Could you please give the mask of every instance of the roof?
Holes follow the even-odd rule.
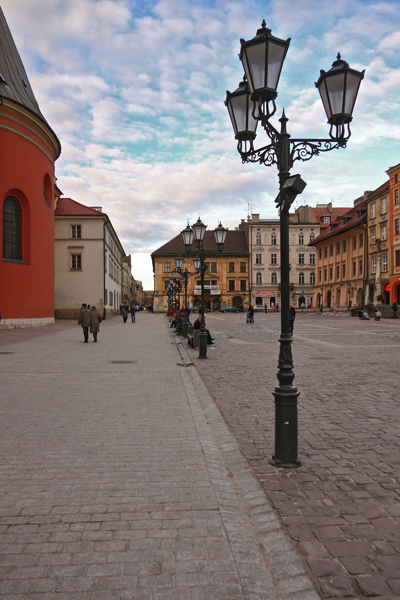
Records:
[[[390,182],[390,180],[387,180],[385,183],[380,186],[375,190],[369,193],[366,199],[368,201],[372,199],[376,196],[383,192],[385,192],[389,190]]]
[[[40,110],[39,106],[33,92],[23,64],[14,41],[1,7],[0,8],[0,95],[21,105],[33,113],[38,117],[51,129]],[[57,136],[56,136],[59,147],[60,152],[60,145]]]
[[[329,226],[329,223],[323,223],[323,217],[330,217],[331,223],[337,220],[341,216],[346,213],[350,209],[347,207],[332,207],[330,203],[330,205],[324,206],[311,207],[311,209],[317,222],[319,223],[321,227],[325,227]]]
[[[204,249],[216,255],[220,254],[225,255],[249,255],[249,251],[245,233],[244,231],[232,230],[233,231],[228,231],[222,253],[218,251],[213,231],[206,231],[203,242],[204,246]],[[181,233],[152,253],[152,257],[158,256],[185,255],[186,252]],[[196,248],[194,243],[192,247],[193,252]]]
[[[366,223],[367,218],[366,211],[366,204],[363,202],[352,208],[348,209],[346,213],[342,215],[321,232],[319,236],[309,243],[309,246],[313,246],[325,240]]]
[[[86,206],[70,198],[59,198],[55,212],[55,216],[89,216],[104,217],[108,215],[92,208]]]

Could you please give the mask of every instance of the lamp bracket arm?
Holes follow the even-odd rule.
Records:
[[[255,149],[251,152],[240,152],[243,164],[248,162],[264,164],[266,166],[271,166],[274,164],[278,164],[277,148],[275,143],[273,143],[258,149]]]
[[[303,162],[310,160],[314,156],[318,156],[321,152],[325,152],[336,149],[346,147],[347,140],[342,138],[338,139],[290,139],[290,152],[291,162],[292,166],[296,160],[300,160]]]

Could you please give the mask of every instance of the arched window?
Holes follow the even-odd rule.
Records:
[[[275,272],[274,271],[271,275],[271,284],[277,284],[277,273]]]
[[[22,209],[19,201],[16,197],[8,196],[3,203],[3,259],[14,260],[22,260]]]
[[[310,274],[310,283],[311,285],[315,285],[315,274],[316,273],[312,272]]]
[[[256,275],[256,284],[262,284],[262,273],[258,272]]]
[[[299,284],[304,284],[305,282],[305,277],[303,272],[300,272],[299,275]]]

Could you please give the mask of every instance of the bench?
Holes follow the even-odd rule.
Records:
[[[200,336],[200,330],[191,328],[192,330],[190,333],[188,330],[188,341],[189,345],[193,348],[199,348],[200,342],[199,334]]]

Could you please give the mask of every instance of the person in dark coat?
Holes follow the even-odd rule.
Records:
[[[291,306],[290,311],[290,332],[291,336],[293,336],[293,332],[294,322],[296,316],[296,312],[294,306]]]
[[[78,319],[78,325],[82,325],[81,326],[83,330],[84,338],[84,343],[88,343],[89,334],[89,330],[91,319],[91,312],[89,308],[88,309],[86,303],[83,303],[81,307],[81,308]]]
[[[393,314],[393,318],[396,319],[397,319],[397,305],[395,301],[394,301],[392,305]]]
[[[130,311],[132,323],[135,323],[135,320],[136,308],[133,304],[130,309]]]
[[[99,328],[101,320],[99,313],[94,305],[91,307],[90,316],[90,331],[93,335],[93,342],[97,342],[97,333],[99,332]]]
[[[201,321],[202,315],[201,317],[200,313],[198,319],[194,322],[193,327],[193,329],[197,329],[201,330]],[[206,329],[207,339],[207,344],[214,344],[214,337],[213,339],[208,329]]]
[[[128,313],[128,309],[126,305],[123,305],[121,309],[121,313],[123,317],[123,322],[126,323],[127,321]]]

